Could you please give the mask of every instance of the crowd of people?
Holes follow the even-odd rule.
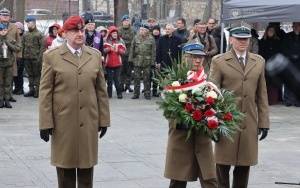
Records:
[[[93,167],[98,163],[98,131],[102,139],[110,125],[110,115],[108,101],[113,95],[113,84],[118,100],[123,98],[122,92],[133,92],[132,99],[139,99],[141,92],[147,100],[160,95],[160,87],[156,80],[155,70],[160,70],[162,74],[167,74],[166,70],[189,55],[193,69],[192,71],[198,71],[202,66],[207,75],[223,88],[234,92],[235,96],[239,97],[238,108],[245,116],[240,126],[241,131],[233,135],[234,142],[224,137],[217,138],[214,153],[210,137],[201,136],[199,132],[194,132],[189,140],[185,141],[184,125],[180,125],[172,119],[168,119],[170,125],[165,175],[170,181],[170,188],[186,187],[187,181],[195,181],[199,178],[203,188],[230,188],[229,170],[234,165],[233,178],[233,187],[247,187],[249,178],[250,166],[257,165],[258,147],[257,135],[262,134],[260,141],[267,137],[269,126],[269,117],[268,106],[282,99],[281,86],[275,85],[265,72],[264,62],[280,51],[289,58],[299,69],[300,53],[300,23],[293,22],[293,31],[286,34],[280,28],[280,23],[270,23],[260,40],[255,31],[244,25],[234,25],[229,30],[230,36],[228,45],[220,26],[216,25],[216,19],[211,18],[207,22],[195,18],[193,26],[188,26],[184,18],[177,19],[176,27],[171,23],[165,25],[165,35],[162,35],[160,25],[151,17],[145,25],[136,14],[133,21],[128,14],[121,17],[122,26],[111,26],[107,29],[102,26],[96,27],[93,17],[88,16],[85,20],[79,16],[72,16],[64,20],[64,25],[55,24],[51,25],[47,36],[37,29],[35,17],[30,16],[25,19],[28,30],[24,32],[24,28],[21,22],[10,23],[10,11],[3,8],[0,12],[0,44],[2,48],[0,52],[0,107],[12,108],[11,102],[16,102],[12,94],[39,98],[39,121],[40,137],[47,142],[51,138],[51,164],[57,167],[59,187],[76,187],[76,176],[80,187],[93,187]],[[300,106],[298,99],[285,87],[284,92],[284,101],[286,106]],[[29,91],[24,93],[23,69],[28,73]],[[188,50],[183,50],[187,44],[192,44]],[[145,88],[141,91],[141,80]],[[132,77],[134,86],[132,90]],[[222,43],[223,49],[219,50]]]

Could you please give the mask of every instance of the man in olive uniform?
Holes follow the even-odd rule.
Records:
[[[39,88],[41,72],[42,62],[42,57],[44,50],[45,52],[46,45],[43,33],[36,28],[36,18],[31,16],[30,16],[25,19],[28,29],[23,36],[22,44],[23,50],[23,56],[25,65],[25,69],[28,74],[29,86],[29,92],[25,93],[23,97],[28,97],[33,96],[34,98],[38,98],[39,94]]]
[[[20,37],[18,32],[18,28],[15,25],[15,24],[10,23],[10,11],[5,8],[0,11],[0,19],[1,23],[3,23],[7,25],[7,31],[8,31],[7,35],[12,38],[18,43],[20,44],[21,42]],[[14,77],[16,77],[18,76],[18,72],[17,67],[16,56],[13,62],[13,73]],[[13,102],[17,102],[16,101],[12,96],[12,86],[11,88],[11,92],[10,96],[9,101]],[[23,89],[23,87],[24,86],[19,86],[20,84],[15,82],[15,89]],[[17,86],[22,87],[22,88],[17,88]]]
[[[7,108],[12,108],[11,104],[9,103],[9,99],[11,96],[11,86],[13,78],[13,63],[15,59],[14,52],[20,52],[21,50],[21,45],[18,43],[12,38],[8,36],[7,24],[0,24],[0,45],[2,48],[0,52],[0,108],[6,107]]]
[[[141,72],[143,72],[143,76],[144,92],[145,99],[151,99],[150,94],[150,80],[151,68],[155,68],[156,56],[156,45],[155,40],[151,34],[149,32],[148,27],[142,24],[140,28],[140,34],[137,34],[133,39],[131,46],[129,57],[129,61],[134,63],[134,95],[132,99],[139,99],[140,89]]]
[[[219,188],[230,188],[230,175],[229,175],[231,166],[234,166],[232,188],[246,188],[248,183],[250,168],[258,163],[258,135],[262,133],[262,135],[259,140],[263,139],[267,136],[269,127],[269,116],[268,103],[265,79],[265,60],[260,56],[256,54],[248,52],[247,48],[249,44],[251,36],[250,29],[244,26],[239,25],[234,27],[230,31],[230,44],[232,45],[232,49],[226,53],[215,56],[212,60],[212,63],[210,71],[210,77],[219,85],[224,89],[234,92],[234,96],[238,98],[237,105],[239,109],[245,116],[239,127],[241,131],[239,131],[232,135],[233,141],[225,137],[220,137],[219,142],[215,144],[215,149],[216,169]]]
[[[121,91],[125,91],[128,90],[129,92],[133,92],[133,91],[130,87],[131,81],[131,77],[133,66],[132,62],[128,61],[128,57],[130,52],[131,43],[133,39],[136,34],[135,30],[130,25],[130,18],[128,15],[124,15],[121,20],[122,20],[122,26],[120,27],[118,27],[118,33],[125,43],[127,51],[125,55],[122,58],[122,63],[123,63],[121,67],[120,79]],[[124,86],[125,83],[125,88]]]

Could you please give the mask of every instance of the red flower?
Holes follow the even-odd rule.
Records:
[[[216,129],[218,126],[218,122],[214,120],[209,120],[208,123],[208,127],[211,129]]]
[[[187,104],[184,106],[185,110],[189,112],[193,109],[191,104]]]
[[[204,115],[207,117],[211,117],[214,116],[215,112],[214,114],[214,111],[209,109],[210,110],[205,111]]]
[[[214,104],[214,98],[210,97],[207,97],[206,99],[206,103],[212,105],[210,104]]]
[[[198,121],[202,119],[202,114],[200,110],[195,110],[192,115],[194,120]]]
[[[233,117],[232,117],[231,113],[226,113],[224,117],[225,121],[226,120],[232,121]]]

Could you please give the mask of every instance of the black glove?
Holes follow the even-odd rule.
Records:
[[[262,140],[266,138],[268,134],[268,130],[270,129],[267,128],[258,128],[258,134],[259,136],[262,132],[262,134],[259,140],[261,141]]]
[[[186,125],[182,123],[177,123],[176,126],[176,130],[188,130]]]
[[[49,135],[52,135],[52,127],[51,129],[41,130],[40,131],[40,138],[44,140],[46,142],[50,141],[49,140]]]
[[[151,69],[155,69],[157,67],[155,65],[151,65]]]
[[[99,133],[100,131],[100,136],[99,137],[100,139],[105,135],[107,131],[107,127],[99,127],[98,130]]]
[[[218,143],[220,139],[220,135],[221,136],[219,132],[218,132],[210,138],[216,143]]]

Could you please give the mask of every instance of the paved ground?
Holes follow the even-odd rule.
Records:
[[[169,180],[163,177],[167,137],[168,130],[166,121],[162,115],[162,111],[158,110],[154,99],[147,101],[142,97],[138,100],[131,100],[132,94],[130,93],[124,94],[124,99],[118,100],[114,92],[114,97],[110,100],[111,116],[111,120],[112,124],[104,138],[99,141],[99,163],[95,168],[94,182],[94,187],[109,188],[160,188],[168,186]],[[50,143],[46,143],[39,138],[38,123],[38,113],[37,100],[33,98],[25,98],[22,96],[13,96],[19,101],[12,103],[13,109],[0,109],[0,188],[25,187],[32,188],[57,187],[55,167],[50,165]],[[259,164],[251,169],[249,188],[271,188],[300,187],[289,185],[275,185],[275,181],[299,183],[300,179],[300,136],[300,112],[299,108],[293,107],[286,107],[282,105],[275,105],[270,107],[271,125],[272,127],[266,140],[259,142]],[[199,187],[198,182],[188,183],[188,187]]]

